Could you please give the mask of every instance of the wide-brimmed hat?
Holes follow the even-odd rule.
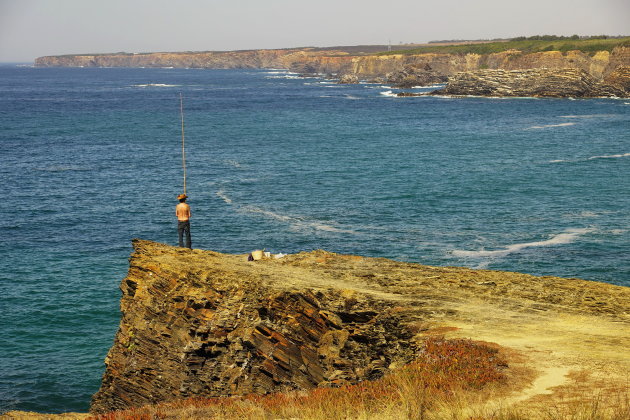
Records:
[[[179,200],[188,198],[187,197],[187,195],[185,194],[181,194],[176,198]]]

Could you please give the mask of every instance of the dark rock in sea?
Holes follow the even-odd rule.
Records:
[[[359,77],[353,74],[345,74],[340,77],[338,84],[355,84],[359,83]]]
[[[428,96],[432,94],[431,92],[421,92],[417,93],[413,92],[400,92],[396,94],[396,96],[401,97],[411,97]]]
[[[387,82],[398,88],[402,88],[406,89],[418,86],[427,86],[436,84],[445,83],[448,79],[446,75],[440,74],[432,70],[428,64],[426,64],[421,68],[410,66],[406,66],[403,70],[396,72],[387,74]]]

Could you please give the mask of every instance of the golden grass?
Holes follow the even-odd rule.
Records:
[[[521,389],[532,379],[531,372],[516,373],[507,367],[506,354],[493,345],[469,340],[446,340],[442,338],[431,337],[427,339],[417,360],[378,380],[334,388],[318,388],[311,390],[239,397],[195,398],[125,410],[93,417],[94,420],[214,419],[278,420],[283,419],[332,420],[340,419],[355,420],[395,420],[399,419],[422,420],[523,420],[527,419],[556,420],[630,420],[630,395],[627,384],[613,384],[594,380],[586,373],[573,374],[571,383],[557,390],[558,399],[541,402],[537,405],[510,405],[508,395],[515,389]]]

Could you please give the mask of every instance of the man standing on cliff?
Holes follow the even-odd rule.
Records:
[[[192,249],[191,240],[190,225],[190,221],[191,213],[190,206],[186,203],[187,195],[185,194],[181,194],[177,197],[179,202],[176,207],[176,214],[178,221],[178,227],[179,247],[184,247],[183,236],[185,232],[186,235],[186,247]]]

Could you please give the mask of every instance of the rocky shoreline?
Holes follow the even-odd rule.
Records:
[[[378,378],[410,361],[425,340],[436,335],[451,339],[464,338],[494,343],[514,355],[515,365],[532,372],[535,381],[505,401],[524,407],[545,407],[585,395],[575,391],[573,380],[579,372],[580,386],[593,387],[603,374],[609,387],[627,385],[626,373],[630,368],[630,288],[583,280],[451,267],[435,267],[376,258],[336,254],[320,250],[290,255],[283,258],[248,261],[247,256],[179,248],[143,240],[135,240],[128,273],[121,283],[121,320],[115,340],[105,360],[105,370],[100,390],[94,395],[90,411],[94,414],[193,397],[228,396],[342,385]],[[0,419],[80,419],[90,416],[84,412],[52,415],[11,411]]]
[[[161,67],[227,69],[240,68],[267,68],[284,69],[304,75],[328,75],[336,78],[342,83],[357,83],[361,81],[372,81],[389,84],[393,87],[403,89],[419,86],[448,83],[447,88],[434,93],[458,96],[508,96],[565,97],[630,97],[630,47],[619,46],[610,51],[601,51],[589,54],[579,51],[549,51],[533,53],[526,53],[516,50],[487,54],[459,54],[437,53],[380,55],[371,53],[351,53],[345,50],[306,48],[294,49],[217,52],[118,54],[49,56],[35,59],[36,67]],[[401,96],[415,96],[404,92]]]
[[[483,70],[459,73],[450,77],[445,88],[425,93],[400,92],[397,96],[419,96],[434,95],[463,96],[500,97],[576,98],[625,98],[630,97],[630,67],[620,67],[600,82],[581,69],[539,69],[517,70]]]

